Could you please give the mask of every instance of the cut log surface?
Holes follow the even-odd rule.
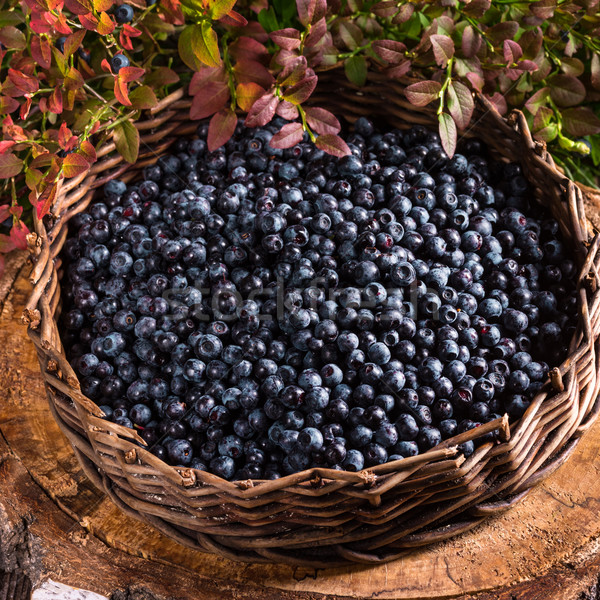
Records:
[[[600,444],[600,422],[587,432],[568,462],[511,510],[458,537],[414,552],[403,559],[379,566],[311,570],[280,565],[252,565],[239,563],[179,546],[150,527],[122,514],[83,474],[68,443],[50,414],[35,352],[18,318],[30,290],[27,266],[16,267],[16,279],[11,291],[0,304],[0,600],[14,600],[7,590],[18,579],[22,595],[50,580],[99,594],[115,600],[206,599],[241,600],[374,598],[403,600],[461,598],[465,600],[598,600],[600,564]]]

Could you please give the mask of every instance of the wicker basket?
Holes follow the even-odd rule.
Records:
[[[49,219],[37,221],[29,242],[35,264],[30,278],[34,288],[23,316],[38,353],[52,413],[71,443],[87,476],[127,513],[145,521],[186,546],[247,562],[277,562],[320,567],[359,563],[378,563],[396,558],[411,549],[451,537],[512,506],[565,461],[600,410],[596,338],[600,329],[598,282],[600,236],[593,237],[585,217],[581,190],[558,171],[544,146],[533,141],[523,115],[517,112],[505,120],[479,97],[471,134],[481,138],[499,159],[520,161],[538,199],[542,199],[559,221],[565,238],[570,241],[581,271],[578,281],[580,302],[578,327],[564,364],[555,369],[522,418],[509,424],[507,416],[458,436],[421,455],[355,473],[316,468],[271,481],[226,481],[210,473],[170,467],[146,450],[136,432],[102,419],[100,409],[81,393],[76,374],[67,362],[56,323],[60,305],[60,251],[66,237],[69,218],[88,207],[98,188],[111,178],[133,179],[143,166],[153,163],[179,136],[194,133],[197,124],[188,122],[189,101],[179,92],[164,99],[137,127],[141,134],[142,153],[136,165],[125,165],[109,143],[99,151],[99,161],[86,173],[62,184]],[[435,111],[416,108],[405,102],[401,84],[373,74],[364,89],[353,88],[338,70],[322,74],[316,101],[352,121],[361,115],[383,115],[390,125],[404,129],[418,123],[436,127]],[[483,443],[468,459],[458,452],[456,445],[497,429],[498,443]]]

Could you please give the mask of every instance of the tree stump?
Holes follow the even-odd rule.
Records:
[[[67,441],[51,416],[34,349],[19,318],[30,289],[27,277],[29,269],[22,256],[11,262],[15,280],[9,295],[9,276],[0,287],[0,434],[0,576],[0,600],[20,600],[30,597],[30,590],[48,578],[118,600],[293,599],[391,599],[402,600],[459,598],[465,600],[598,600],[600,596],[600,480],[600,422],[587,432],[569,461],[514,508],[461,536],[424,548],[386,565],[313,570],[286,566],[237,563],[180,546],[148,526],[126,516],[85,478]]]

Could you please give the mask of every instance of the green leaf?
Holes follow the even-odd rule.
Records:
[[[148,85],[143,85],[136,88],[130,92],[129,97],[133,108],[140,109],[149,109],[155,107],[158,101],[154,92]]]
[[[571,135],[575,137],[581,137],[600,133],[600,120],[589,107],[577,107],[565,109],[562,113],[562,123],[565,130]]]
[[[268,34],[281,28],[278,21],[274,8],[270,7],[269,9],[264,9],[258,13],[258,19],[259,23],[265,30]]]
[[[17,175],[21,172],[23,165],[23,161],[15,155],[11,153],[7,153],[0,156],[0,179],[7,179],[13,177]]]
[[[600,165],[600,135],[592,135],[594,136],[589,136],[589,140],[591,145],[591,157],[595,167]]]
[[[367,76],[367,68],[366,57],[356,55],[345,60],[344,65],[345,73],[349,81],[360,87],[361,87],[365,84]]]
[[[460,130],[465,129],[470,122],[474,109],[474,103],[472,95],[470,91],[465,85],[458,81],[450,82],[448,87],[447,102],[448,109],[456,124]]]
[[[140,142],[139,133],[136,127],[129,121],[123,121],[116,126],[113,131],[113,138],[118,152],[127,162],[132,163],[136,162],[139,152],[139,146]]]
[[[442,145],[443,148],[449,157],[453,156],[456,149],[457,139],[457,132],[456,125],[453,118],[448,113],[442,113],[438,115],[439,133]]]
[[[454,47],[454,43],[450,37],[438,34],[435,34],[430,36],[433,51],[436,62],[440,67],[445,68],[450,60],[454,55],[455,48]]]
[[[209,4],[209,15],[213,20],[217,20],[221,18],[230,12],[233,8],[236,3],[236,0],[212,0]]]
[[[405,94],[410,103],[416,106],[425,106],[438,98],[442,88],[442,86],[439,82],[428,80],[409,85],[405,89]]]
[[[188,25],[181,33],[178,40],[178,49],[180,57],[187,66],[194,71],[198,71],[202,68],[203,64],[196,56],[193,48],[192,41],[193,36],[199,34],[194,32],[197,28],[199,30],[201,36],[201,29],[199,25]]]
[[[534,116],[543,105],[544,107],[549,96],[549,87],[543,87],[537,91],[529,98],[525,104],[525,106],[529,111]]]
[[[13,25],[17,25],[25,23],[25,19],[22,13],[17,11],[0,11],[0,28]]]
[[[201,24],[200,36],[196,35],[192,37],[192,42],[194,46],[194,52],[197,58],[204,64],[210,67],[215,67],[221,65],[221,58],[218,43],[218,38],[216,33],[209,22],[206,21]]]

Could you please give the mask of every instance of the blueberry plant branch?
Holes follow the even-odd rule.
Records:
[[[130,0],[131,4],[105,0],[5,0],[0,12],[0,119],[3,125],[0,146],[0,196],[11,199],[13,187],[24,210],[6,219],[0,234],[0,252],[23,247],[34,209],[40,219],[48,213],[58,180],[82,174],[95,161],[98,145],[111,138],[126,160],[135,161],[140,138],[131,123],[177,88],[184,87],[192,97],[190,119],[210,119],[208,144],[211,151],[225,144],[235,129],[238,115],[246,114],[246,126],[264,126],[276,115],[288,121],[272,140],[280,148],[296,145],[304,132],[324,151],[341,156],[350,151],[338,135],[341,126],[335,115],[310,103],[321,70],[341,66],[354,86],[365,85],[369,70],[381,71],[392,80],[408,75],[416,81],[405,89],[408,101],[420,106],[437,101],[441,140],[447,153],[452,155],[458,135],[468,127],[473,113],[473,91],[485,95],[502,114],[515,107],[524,110],[533,131],[576,177],[594,183],[600,162],[600,0],[547,0],[532,2],[509,0],[474,0],[470,2],[380,0]]]

